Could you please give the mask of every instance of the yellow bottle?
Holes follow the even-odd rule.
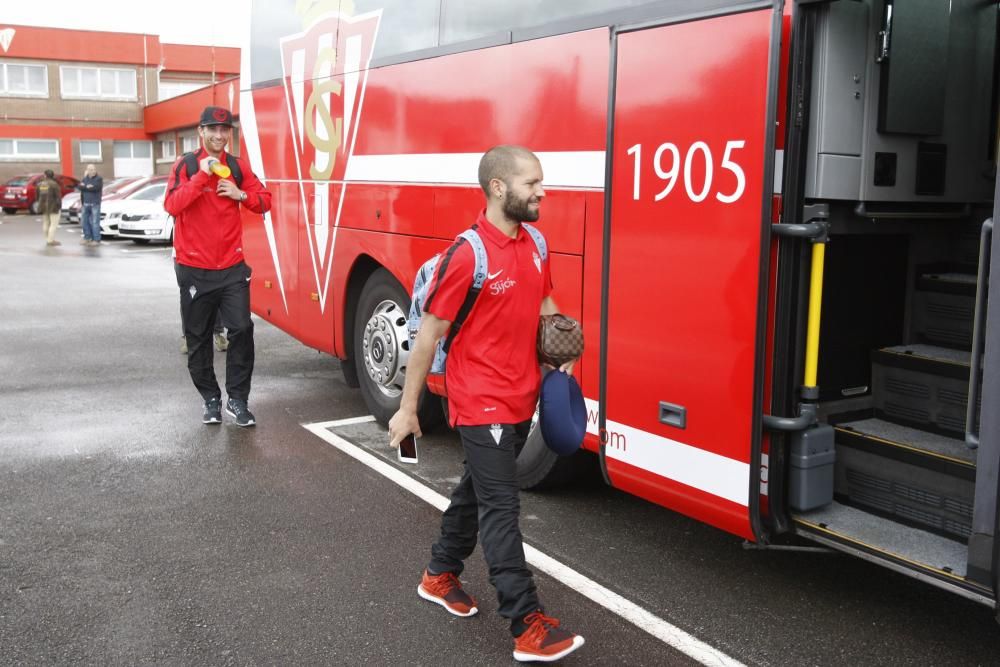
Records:
[[[213,158],[209,162],[209,170],[220,178],[227,178],[231,175],[231,171],[229,167],[218,160]]]

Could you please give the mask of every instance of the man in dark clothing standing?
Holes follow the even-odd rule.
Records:
[[[229,343],[226,360],[226,411],[240,427],[254,426],[256,420],[247,405],[254,362],[253,324],[250,315],[249,285],[252,271],[243,258],[240,204],[258,215],[271,209],[271,196],[251,170],[248,162],[224,152],[231,137],[232,113],[223,107],[206,107],[201,116],[199,130],[202,146],[192,155],[181,156],[172,168],[164,203],[165,210],[175,217],[174,238],[175,268],[180,294],[182,317],[188,349],[188,366],[193,382],[204,400],[203,423],[214,424],[221,423],[221,391],[214,371],[212,346],[213,326],[217,311],[221,312],[223,325],[228,331]]]
[[[48,246],[62,245],[55,237],[58,227],[61,209],[61,199],[62,195],[60,183],[55,179],[53,170],[44,170],[44,177],[36,184],[38,210],[43,217],[43,232]]]
[[[431,559],[418,587],[418,595],[457,616],[470,617],[478,612],[475,600],[463,590],[458,578],[479,539],[499,601],[499,614],[509,619],[514,641],[513,657],[520,661],[555,661],[584,645],[584,638],[559,627],[559,621],[544,614],[531,573],[526,564],[519,524],[519,489],[515,456],[527,437],[538,397],[540,374],[535,343],[540,314],[557,314],[548,262],[521,223],[537,221],[543,193],[541,164],[535,155],[521,146],[497,146],[484,155],[479,166],[479,182],[486,196],[486,205],[473,228],[480,235],[487,254],[488,277],[471,310],[452,340],[446,368],[450,420],[462,439],[466,467],[442,518],[441,535],[431,550]],[[421,324],[410,356],[400,409],[388,423],[393,447],[409,433],[421,434],[416,409],[439,340],[448,333],[470,291],[476,264],[473,248],[461,238],[442,255],[426,293]],[[575,362],[567,362],[559,370],[571,373]]]
[[[100,211],[102,199],[103,179],[97,173],[95,165],[88,164],[83,178],[77,187],[81,193],[81,223],[83,236],[82,245],[99,245],[101,240]]]

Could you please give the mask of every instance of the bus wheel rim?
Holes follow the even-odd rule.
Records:
[[[385,300],[377,305],[365,326],[362,338],[362,356],[365,369],[369,377],[382,394],[391,399],[396,399],[401,396],[405,377],[405,369],[409,354],[409,338],[405,313],[398,304],[390,300]]]

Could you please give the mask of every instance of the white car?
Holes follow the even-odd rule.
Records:
[[[61,208],[61,223],[80,223],[80,208],[79,204],[81,196],[81,192],[71,192],[62,197]]]
[[[106,201],[116,199],[126,195],[132,190],[137,189],[146,182],[150,181],[152,177],[119,177],[105,184],[103,189],[102,200]],[[80,224],[81,220],[81,193],[77,191],[69,193],[63,197],[61,207],[61,222],[66,223]]]
[[[166,177],[159,177],[121,199],[103,202],[102,207],[100,224],[102,237],[109,236],[119,236],[119,227],[123,216],[128,213],[129,217],[151,213],[156,209],[163,212],[163,203],[167,182]]]
[[[121,215],[118,222],[118,235],[122,238],[130,238],[134,243],[141,244],[157,241],[172,243],[174,222],[173,217],[164,210],[162,197],[158,200],[126,200],[121,202]]]

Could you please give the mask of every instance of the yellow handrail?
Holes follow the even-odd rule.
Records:
[[[804,387],[809,389],[817,387],[817,375],[823,283],[825,250],[825,242],[814,242],[812,248],[812,257],[806,345]]]

